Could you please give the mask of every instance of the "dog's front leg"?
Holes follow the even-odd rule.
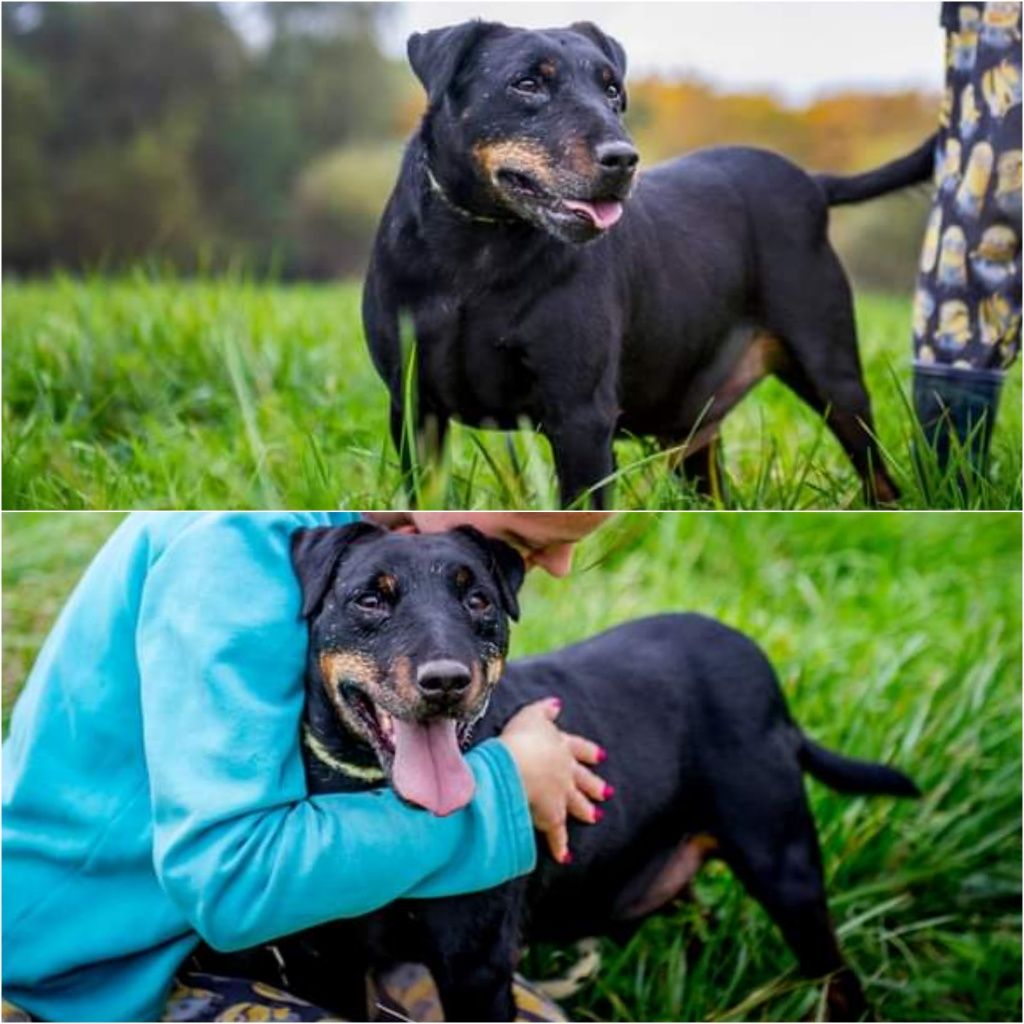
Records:
[[[562,507],[571,507],[585,495],[592,508],[605,508],[610,503],[613,489],[609,480],[615,469],[613,446],[615,418],[595,407],[575,410],[567,415],[557,415],[545,421],[544,428],[552,447]]]
[[[416,911],[424,934],[429,937],[425,958],[436,984],[447,1021],[514,1021],[517,1015],[512,986],[514,963],[518,948],[521,914],[525,889],[522,884],[514,882],[486,892],[426,902]]]

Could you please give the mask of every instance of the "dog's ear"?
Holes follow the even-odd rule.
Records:
[[[501,540],[487,536],[472,526],[464,525],[455,528],[453,532],[460,534],[470,540],[484,555],[486,563],[496,582],[504,609],[512,620],[518,621],[520,612],[517,594],[524,580],[526,569],[524,560],[513,547]]]
[[[411,66],[426,90],[430,104],[435,104],[444,94],[456,76],[462,63],[474,45],[495,25],[476,19],[459,25],[412,34],[407,41],[407,54]]]
[[[320,527],[298,530],[291,537],[291,556],[294,569],[299,580],[302,594],[301,616],[306,619],[318,608],[328,589],[341,558],[353,543],[368,536],[388,532],[382,527],[363,520],[340,527]]]
[[[624,48],[617,40],[603,32],[598,26],[588,21],[572,23],[570,29],[584,36],[596,44],[601,51],[607,56],[621,76],[625,76],[626,70],[626,54]]]

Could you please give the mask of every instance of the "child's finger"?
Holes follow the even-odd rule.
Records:
[[[607,757],[605,750],[600,745],[575,734],[563,733],[569,746],[570,751],[577,761],[587,764],[597,764],[603,762]]]
[[[588,800],[579,789],[574,789],[569,795],[567,801],[567,810],[570,815],[583,822],[590,824],[599,820],[603,813]]]
[[[553,721],[557,718],[562,709],[562,702],[560,698],[555,697],[551,697],[537,701],[532,704],[527,706],[527,710],[531,710],[536,709],[538,713],[548,720]]]
[[[558,863],[567,863],[569,856],[567,823],[563,821],[548,828],[545,834],[551,854]]]
[[[574,769],[574,780],[578,788],[586,796],[593,800],[603,801],[608,798],[610,788],[604,779],[592,772],[581,764],[577,763]]]

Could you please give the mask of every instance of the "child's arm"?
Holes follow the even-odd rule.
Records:
[[[403,896],[437,896],[491,887],[531,869],[535,858],[535,842],[525,795],[512,758],[501,742],[489,741],[468,755],[478,788],[471,805],[443,820],[406,806],[390,791],[308,798],[299,743],[307,628],[299,618],[299,589],[290,566],[288,523],[249,515],[206,520],[176,538],[148,573],[137,635],[145,741],[154,816],[154,863],[161,884],[203,938],[218,949],[242,948],[335,918],[361,914]]]

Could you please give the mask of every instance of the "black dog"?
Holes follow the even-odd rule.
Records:
[[[300,533],[292,549],[311,629],[305,752],[311,792],[360,790],[387,781],[410,802],[446,814],[470,799],[473,785],[459,749],[495,735],[524,704],[555,694],[565,702],[560,724],[607,747],[609,759],[600,769],[617,790],[600,825],[571,827],[572,865],[557,865],[542,851],[534,874],[486,892],[456,898],[399,903],[367,919],[327,926],[277,944],[292,992],[359,1020],[365,1015],[364,973],[372,965],[399,960],[425,963],[434,975],[449,1020],[513,1020],[511,977],[521,939],[567,942],[596,934],[624,938],[649,915],[674,901],[709,855],[722,858],[776,922],[806,974],[830,977],[828,996],[833,1018],[858,1018],[867,1009],[858,981],[842,959],[828,915],[817,836],[803,788],[804,770],[841,792],[916,795],[914,784],[898,771],[833,754],[808,740],[789,716],[771,666],[752,641],[720,623],[695,615],[668,615],[631,622],[561,651],[503,666],[510,617],[515,618],[524,565],[514,550],[469,528],[429,537],[399,536],[365,523]]]
[[[864,482],[869,500],[891,501],[898,496],[873,439],[872,415],[861,372],[849,284],[827,237],[828,206],[868,199],[931,177],[933,142],[883,168],[855,177],[810,176],[775,153],[740,147],[708,149],[635,175],[638,157],[623,126],[625,54],[621,46],[589,22],[558,30],[527,31],[476,21],[410,37],[409,61],[428,92],[429,107],[404,156],[400,175],[379,227],[363,298],[364,327],[372,357],[391,394],[391,432],[407,473],[412,462],[403,424],[409,416],[423,455],[436,455],[452,417],[472,425],[512,429],[531,419],[551,441],[563,504],[575,503],[587,491],[595,505],[608,500],[607,478],[614,472],[612,439],[622,432],[656,437],[667,448],[686,444],[683,470],[706,488],[711,475],[712,444],[722,419],[759,380],[773,373],[827,420]],[[416,339],[415,409],[405,409],[407,340]]]

